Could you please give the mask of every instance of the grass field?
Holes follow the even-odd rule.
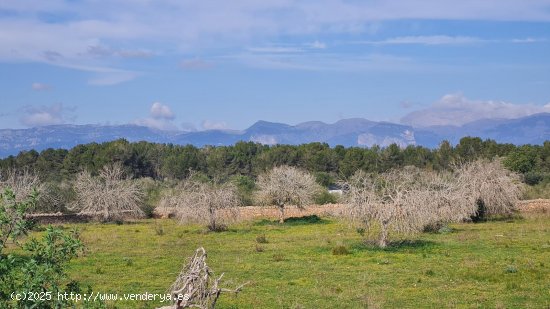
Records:
[[[292,220],[282,225],[266,220],[241,224],[223,233],[207,233],[200,227],[181,226],[168,219],[143,221],[121,225],[111,224],[78,224],[65,227],[77,227],[87,248],[85,255],[71,262],[69,271],[71,277],[92,286],[96,292],[116,293],[165,293],[184,263],[197,247],[202,246],[207,250],[209,266],[218,274],[225,272],[225,282],[229,288],[251,281],[238,296],[223,294],[218,304],[220,308],[486,308],[550,308],[550,217],[544,216],[507,221],[453,225],[453,231],[445,234],[421,234],[383,250],[367,245],[353,228],[332,218]],[[110,308],[154,308],[161,304],[153,302],[109,302]],[[349,250],[349,254],[333,255],[332,248],[344,244]],[[256,237],[265,235],[268,243],[258,243]]]

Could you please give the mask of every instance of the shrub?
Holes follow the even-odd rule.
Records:
[[[506,273],[517,273],[518,270],[517,269],[514,265],[508,265],[505,270]]]
[[[542,173],[538,172],[529,172],[525,174],[524,175],[524,182],[529,185],[536,185],[540,183],[545,177],[546,176]]]
[[[268,241],[264,233],[263,235],[259,235],[256,237],[256,241],[257,243],[261,243],[263,244],[268,243]]]
[[[159,236],[165,235],[164,234],[164,229],[162,225],[157,223],[155,225],[155,234]]]
[[[338,245],[332,249],[332,254],[335,255],[348,255],[350,253],[347,247],[343,245]]]
[[[123,257],[123,260],[126,266],[133,266],[134,262],[133,264],[133,259],[132,259],[128,257]]]
[[[321,205],[330,204],[334,204],[338,202],[338,196],[335,194],[330,193],[327,191],[322,191],[322,192],[316,195],[314,200],[315,204]]]
[[[500,160],[486,161],[488,160],[478,160],[461,166],[457,171],[457,181],[459,182],[462,196],[470,205],[474,205],[475,209],[472,215],[472,220],[477,221],[482,221],[489,217],[497,215],[503,216],[512,214],[518,201],[522,194],[523,188],[519,175],[504,168]]]

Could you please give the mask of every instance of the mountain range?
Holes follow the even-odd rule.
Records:
[[[375,145],[386,146],[395,143],[401,147],[412,145],[419,145],[431,148],[437,147],[443,139],[455,144],[464,136],[474,136],[486,139],[493,139],[500,143],[527,144],[541,144],[550,138],[550,113],[542,113],[515,119],[492,119],[480,120],[460,126],[436,126],[416,128],[411,126],[387,122],[376,122],[360,118],[344,119],[332,124],[316,121],[307,122],[296,125],[259,121],[245,130],[214,130],[187,132],[173,131],[163,131],[136,125],[57,125],[23,129],[0,129],[0,157],[15,155],[21,151],[33,149],[39,151],[49,148],[62,148],[69,149],[79,144],[95,142],[99,143],[123,138],[131,142],[140,141],[180,144],[191,144],[199,147],[207,145],[221,146],[234,144],[239,141],[250,141],[266,144],[298,144],[314,142],[325,142],[332,146],[337,145],[367,147]]]

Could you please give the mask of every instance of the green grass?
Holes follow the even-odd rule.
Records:
[[[229,288],[251,281],[238,296],[222,295],[218,308],[445,308],[449,307],[470,308],[550,308],[550,219],[545,217],[481,223],[452,225],[454,231],[443,234],[425,233],[396,242],[384,250],[365,244],[357,230],[335,219],[310,217],[303,220],[290,220],[282,226],[267,220],[242,224],[220,233],[208,233],[199,227],[178,225],[170,220],[148,220],[130,224],[77,224],[87,248],[85,255],[71,262],[69,272],[72,278],[93,286],[94,291],[126,293],[164,293],[194,250],[202,245],[207,251],[209,267],[217,274],[225,273],[225,284]],[[148,302],[118,302],[109,304],[113,308],[154,308],[160,303]],[[258,252],[257,236],[264,235],[270,241],[260,244],[264,251]],[[333,247],[345,246],[349,254],[333,254]]]

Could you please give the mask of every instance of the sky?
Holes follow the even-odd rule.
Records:
[[[359,117],[377,121],[388,121],[416,126],[457,125],[485,118],[514,118],[550,111],[550,0],[270,0],[200,1],[178,0],[1,0],[0,8],[0,128],[23,128],[59,124],[136,124],[164,130],[244,129],[259,120],[296,124],[316,120],[332,123],[342,119]]]

